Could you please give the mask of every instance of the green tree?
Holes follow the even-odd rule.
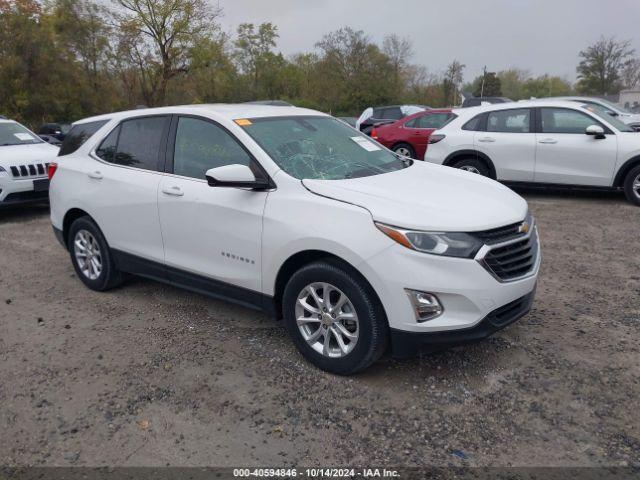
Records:
[[[495,97],[502,96],[502,88],[500,79],[495,72],[488,72],[483,76],[477,77],[474,81],[474,86],[473,95],[477,97]]]
[[[543,75],[538,77],[529,79],[526,81],[523,87],[523,98],[540,98],[571,95],[572,91],[572,86],[568,81],[556,76]]]
[[[578,78],[577,88],[581,92],[587,94],[599,94],[604,95],[616,92],[621,88],[620,77],[624,68],[632,58],[635,52],[629,40],[623,41],[618,41],[614,38],[603,38],[579,53],[581,60],[577,68]]]
[[[252,96],[255,98],[260,94],[259,89],[261,77],[266,74],[265,70],[273,67],[273,63],[279,60],[272,50],[276,45],[276,41],[278,37],[277,27],[271,23],[263,23],[256,28],[254,24],[250,23],[243,23],[238,27],[237,32],[238,37],[235,42],[236,50],[236,57],[242,73],[246,75],[250,80]]]
[[[144,94],[146,103],[150,105],[164,105],[168,84],[172,79],[188,71],[189,53],[193,47],[201,38],[218,34],[220,30],[216,20],[220,13],[218,9],[212,9],[205,0],[115,0],[120,9],[116,15],[120,32],[119,49],[130,62],[131,66],[138,69],[140,77],[138,82],[145,85]]]

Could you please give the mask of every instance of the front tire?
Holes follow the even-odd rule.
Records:
[[[452,164],[452,167],[487,177],[490,177],[490,172],[486,164],[482,161],[475,158],[471,157],[459,160]]]
[[[96,291],[105,291],[113,288],[122,283],[122,275],[117,269],[111,252],[105,239],[99,228],[89,217],[85,216],[74,221],[69,230],[68,239],[68,248],[75,271],[80,280],[89,288]]]
[[[294,343],[302,355],[310,362],[322,370],[339,375],[349,375],[363,370],[379,359],[386,349],[389,333],[385,314],[370,286],[356,274],[336,262],[326,261],[318,261],[303,267],[292,276],[285,288],[283,299],[283,310],[285,325]]]
[[[631,203],[637,206],[640,206],[640,164],[629,171],[625,178],[624,185],[624,189],[627,200]]]

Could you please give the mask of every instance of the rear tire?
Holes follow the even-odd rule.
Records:
[[[96,291],[104,291],[114,288],[122,283],[122,275],[117,269],[108,245],[102,233],[98,227],[87,215],[75,220],[70,227],[68,237],[68,248],[75,271],[80,280],[89,288]]]
[[[469,157],[454,162],[451,166],[455,168],[474,173],[487,177],[490,177],[490,173],[489,169],[485,163],[477,158]]]
[[[409,157],[416,160],[416,156],[415,151],[412,146],[406,143],[400,143],[395,145],[394,145],[392,149],[395,153]]]
[[[286,327],[294,343],[302,355],[315,366],[325,371],[340,375],[350,375],[365,369],[381,357],[387,347],[389,332],[385,314],[370,286],[356,274],[336,262],[326,261],[318,261],[305,266],[293,274],[286,286],[283,297],[283,314]]]
[[[637,206],[640,206],[640,164],[630,170],[627,174],[625,178],[624,185],[624,189],[627,200],[631,203]]]

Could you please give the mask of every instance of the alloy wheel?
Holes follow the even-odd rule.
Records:
[[[410,150],[408,148],[404,147],[400,147],[396,149],[395,148],[395,152],[400,155],[411,158],[412,154]]]
[[[479,169],[473,166],[469,165],[464,165],[460,167],[459,168],[459,169],[465,171],[477,174],[481,174],[480,173]]]
[[[83,229],[78,231],[74,239],[74,254],[79,268],[85,277],[91,280],[95,280],[99,278],[102,272],[102,256],[99,244],[93,235],[88,231]]]
[[[640,174],[638,174],[633,181],[632,185],[632,189],[636,197],[640,198]]]
[[[359,337],[359,323],[357,314],[351,301],[344,293],[333,285],[324,282],[307,285],[298,295],[295,308],[296,321],[299,330],[305,341],[317,352],[326,357],[335,358],[341,358],[352,352],[356,345]]]

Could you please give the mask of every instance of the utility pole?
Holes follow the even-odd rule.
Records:
[[[487,69],[486,64],[483,68],[483,74],[481,88],[481,93],[480,97],[483,98],[484,96],[485,76],[486,78]]]

